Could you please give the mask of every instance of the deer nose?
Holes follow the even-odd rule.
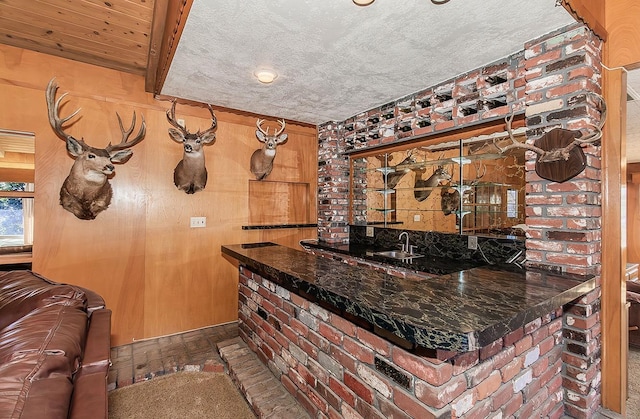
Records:
[[[105,170],[110,171],[111,171],[111,172],[115,170],[115,166],[110,164],[106,164],[108,165],[105,165]]]
[[[185,152],[192,152],[192,146],[188,144],[184,144],[184,148]]]

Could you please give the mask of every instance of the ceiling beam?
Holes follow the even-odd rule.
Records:
[[[163,86],[182,33],[184,29],[189,12],[194,0],[156,0],[154,8],[147,70],[145,80],[145,91],[155,94],[159,94]]]
[[[577,20],[585,24],[603,41],[607,41],[608,33],[603,25],[605,13],[604,4],[601,0],[560,0],[560,2],[565,9]]]

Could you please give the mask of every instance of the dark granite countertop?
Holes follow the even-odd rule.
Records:
[[[305,240],[300,243],[303,247],[315,248],[322,250],[327,250],[336,253],[360,258],[401,268],[408,271],[438,275],[448,274],[465,270],[484,265],[484,263],[471,260],[466,260],[458,259],[454,260],[447,258],[427,255],[407,261],[380,256],[374,253],[385,250],[398,250],[398,248],[375,248],[368,245],[348,243],[346,244],[321,242],[317,240]]]
[[[355,266],[271,243],[222,245],[222,252],[286,289],[337,313],[348,313],[419,347],[463,352],[480,348],[579,297],[595,289],[595,279],[543,272],[501,268],[494,265],[483,266],[443,275],[428,277],[420,281],[405,279],[368,268]]]

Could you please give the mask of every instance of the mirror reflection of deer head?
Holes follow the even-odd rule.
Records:
[[[256,124],[257,126],[256,135],[259,141],[263,143],[263,147],[254,151],[251,157],[250,164],[250,169],[258,181],[262,180],[270,174],[273,168],[273,162],[275,158],[277,146],[287,141],[288,135],[282,133],[285,128],[285,123],[284,119],[278,121],[281,127],[273,135],[269,135],[269,127],[265,131],[262,127],[264,119],[258,119]]]
[[[407,153],[405,158],[397,165],[392,167],[395,169],[386,175],[387,187],[389,189],[395,189],[398,184],[404,175],[411,171],[410,166],[416,163],[416,158],[413,154],[413,149]],[[391,159],[389,157],[389,162]]]
[[[88,220],[96,219],[97,214],[109,207],[112,196],[112,189],[108,179],[115,171],[114,163],[125,163],[132,155],[132,151],[128,149],[141,141],[145,137],[146,127],[144,116],[138,134],[129,142],[129,138],[133,131],[136,123],[136,115],[134,110],[131,126],[128,130],[124,129],[120,116],[116,113],[122,135],[121,143],[115,145],[109,144],[104,148],[95,148],[85,143],[83,139],[78,140],[64,131],[64,125],[78,113],[80,108],[67,117],[61,118],[58,113],[61,102],[67,93],[62,94],[57,100],[55,98],[58,86],[53,77],[46,88],[46,100],[50,124],[57,136],[66,142],[67,151],[74,157],[75,161],[60,191],[60,203],[63,208],[71,212],[79,219]]]
[[[205,164],[205,156],[203,146],[214,142],[216,137],[214,131],[217,126],[217,120],[210,105],[207,106],[212,117],[212,122],[210,127],[206,130],[202,132],[190,133],[185,126],[178,123],[175,117],[175,112],[176,100],[174,100],[171,108],[166,114],[168,122],[177,129],[169,128],[169,136],[175,141],[183,145],[183,157],[174,169],[174,183],[177,188],[188,194],[192,194],[205,188],[207,181],[207,170]]]
[[[499,147],[494,139],[494,144],[502,154],[514,148],[522,148],[533,151],[537,154],[535,169],[537,174],[542,178],[560,183],[564,182],[580,174],[586,168],[586,157],[582,149],[581,145],[593,143],[602,137],[602,128],[606,120],[606,103],[600,95],[592,94],[598,98],[601,104],[601,111],[600,123],[596,126],[591,124],[592,131],[583,136],[581,131],[555,128],[546,133],[532,144],[518,142],[513,136],[511,125],[514,115],[505,117],[508,133],[512,143],[504,147]]]
[[[438,165],[430,177],[424,180],[421,175],[427,171],[423,168],[411,169],[415,172],[414,191],[414,198],[419,202],[423,202],[430,196],[434,189],[439,186],[441,182],[451,180],[452,176],[443,165]]]
[[[484,177],[487,171],[487,166],[480,163],[478,164],[474,163],[476,174],[475,179],[463,185],[457,187],[443,188],[441,191],[441,209],[444,215],[457,214],[460,209],[460,204],[461,198],[459,190],[462,190],[463,200],[467,199],[475,194],[474,187],[479,183],[481,178]]]

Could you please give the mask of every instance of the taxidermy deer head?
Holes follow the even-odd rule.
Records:
[[[473,188],[470,186],[476,186],[480,180],[486,173],[487,167],[481,163],[476,166],[474,162],[476,173],[476,178],[467,185],[463,186],[460,188],[450,188],[441,190],[441,209],[445,215],[456,214],[460,209],[460,193],[458,189],[462,189],[464,198],[468,197],[474,194]]]
[[[436,169],[428,179],[424,180],[421,177],[425,170],[424,168],[420,169],[412,169],[415,173],[414,194],[415,199],[419,202],[426,200],[430,195],[435,187],[436,187],[443,181],[450,180],[452,177],[450,173],[442,166],[438,166]]]
[[[75,159],[74,163],[68,176],[65,180],[60,191],[60,202],[63,208],[73,213],[78,219],[91,220],[108,207],[112,197],[112,189],[108,179],[115,171],[114,163],[125,163],[132,155],[132,151],[128,149],[141,141],[145,137],[146,125],[143,117],[138,134],[129,142],[129,138],[133,131],[136,123],[136,115],[134,110],[131,126],[128,130],[124,129],[120,116],[116,113],[122,135],[121,143],[115,145],[109,144],[104,148],[95,148],[85,143],[83,139],[78,140],[64,131],[64,125],[80,111],[80,108],[65,118],[60,118],[58,113],[61,101],[68,93],[64,93],[59,99],[55,100],[56,93],[58,86],[53,77],[48,84],[46,91],[46,99],[50,124],[57,136],[65,141],[67,150]]]
[[[416,159],[413,155],[413,150],[410,150],[405,158],[396,166],[393,166],[395,170],[387,174],[387,189],[395,189],[398,184],[404,175],[410,172],[411,170],[410,168],[406,167],[403,168],[403,166],[408,166],[416,163]]]
[[[166,112],[168,122],[177,129],[169,128],[169,134],[172,139],[177,142],[183,144],[183,158],[177,165],[174,170],[174,183],[177,188],[188,194],[192,194],[205,188],[207,180],[207,170],[205,164],[205,156],[203,146],[214,142],[216,137],[214,131],[217,126],[217,121],[212,108],[209,104],[208,106],[212,119],[211,126],[206,130],[202,132],[198,131],[194,134],[191,133],[175,119],[175,112],[176,100],[174,100],[171,109]]]
[[[286,134],[282,134],[285,128],[285,123],[284,119],[278,121],[281,127],[279,130],[272,135],[269,135],[269,127],[265,131],[262,127],[264,120],[258,119],[256,124],[258,129],[256,135],[259,141],[263,143],[263,147],[254,151],[251,157],[250,164],[250,169],[256,178],[258,180],[262,180],[270,174],[273,168],[273,162],[275,158],[277,146],[287,141],[288,135]]]
[[[602,106],[599,126],[591,125],[594,130],[583,136],[579,130],[568,130],[560,128],[555,128],[546,133],[532,144],[518,142],[513,136],[511,125],[514,115],[505,117],[509,136],[512,143],[502,148],[498,146],[495,139],[494,144],[498,149],[502,153],[515,148],[522,148],[533,151],[537,154],[535,169],[537,174],[542,178],[560,183],[564,182],[580,174],[586,168],[586,157],[582,149],[581,145],[593,143],[602,137],[602,128],[606,119],[606,103],[602,97],[596,94]]]

